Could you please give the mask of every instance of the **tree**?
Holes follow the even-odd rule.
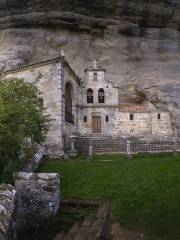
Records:
[[[9,168],[18,168],[21,164],[21,156],[28,152],[29,148],[28,140],[31,139],[34,143],[41,144],[44,142],[48,129],[50,120],[49,115],[45,113],[45,109],[43,107],[43,102],[41,94],[36,85],[36,82],[32,83],[28,83],[21,79],[14,78],[8,79],[4,79],[3,80],[1,76],[0,87],[0,176],[7,175],[5,174],[13,169]]]

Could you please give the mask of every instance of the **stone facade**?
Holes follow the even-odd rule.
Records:
[[[16,213],[17,207],[16,194],[16,190],[10,185],[5,184],[1,184],[0,187],[0,240],[15,240],[16,238]]]
[[[71,139],[80,135],[85,136],[89,136],[93,135],[100,136],[134,136],[150,135],[159,136],[168,136],[173,134],[173,130],[171,122],[171,116],[169,112],[161,108],[157,108],[148,102],[144,102],[140,104],[131,103],[125,104],[119,100],[120,93],[120,89],[114,85],[112,79],[107,79],[105,74],[106,70],[103,68],[94,60],[91,66],[86,69],[84,79],[80,80],[65,59],[63,54],[58,58],[33,64],[29,66],[7,71],[6,78],[14,77],[23,78],[27,81],[33,81],[38,75],[42,75],[39,81],[39,85],[44,101],[44,106],[52,117],[51,126],[47,137],[48,153],[54,156],[62,156],[66,152],[70,151]]]
[[[152,104],[148,103],[143,103],[145,104],[121,104],[119,110],[120,111],[115,114],[113,121],[114,121],[114,134],[117,134],[123,136],[151,136],[149,135],[158,136],[168,136],[173,135],[173,132],[171,124],[171,117],[169,112],[164,111],[160,109],[155,108]]]
[[[105,70],[96,64],[98,63],[95,61],[92,66],[91,66],[85,70],[86,78],[82,85],[82,92],[80,102],[80,107],[81,111],[79,111],[79,130],[81,134],[86,134],[99,133],[103,134],[108,135],[112,134],[113,123],[112,118],[118,106],[118,88],[113,87],[112,82],[105,79]],[[93,131],[93,121],[98,116],[100,123],[99,129],[94,129],[96,131]],[[87,93],[90,88],[93,92],[93,101],[90,103],[87,102]],[[101,88],[104,92],[104,102],[99,100],[99,91]]]
[[[163,109],[157,108],[149,102],[145,101],[141,104],[129,103],[120,103],[119,98],[120,92],[119,88],[113,85],[111,81],[105,77],[105,70],[100,66],[98,66],[95,60],[92,65],[85,70],[86,74],[86,79],[82,86],[82,98],[80,108],[82,109],[79,113],[79,130],[82,135],[89,135],[96,134],[125,137],[132,136],[140,137],[153,135],[154,136],[166,136],[173,135],[172,123],[170,113]],[[93,100],[89,104],[87,98],[89,88],[91,89],[93,94]],[[103,88],[104,94],[104,102],[99,101],[99,90]]]
[[[161,114],[160,119],[158,119],[158,114],[157,112],[153,112],[152,114],[151,112],[152,126],[152,134],[155,135],[153,134],[162,135],[168,135],[173,134],[171,122],[171,115],[167,112],[163,112],[159,113]]]
[[[16,178],[15,182],[15,186],[18,196],[18,213],[19,215],[23,215],[29,212],[34,212],[39,214],[45,217],[48,217],[56,214],[59,209],[60,203],[60,180],[58,174],[54,173],[33,173],[19,172]]]

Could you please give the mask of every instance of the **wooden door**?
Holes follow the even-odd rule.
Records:
[[[99,116],[93,116],[92,119],[92,133],[101,133],[101,117]]]

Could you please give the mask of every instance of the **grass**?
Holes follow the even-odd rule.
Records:
[[[46,161],[41,168],[41,171],[50,172],[58,172],[61,176],[61,191],[63,197],[93,198],[112,199],[114,217],[125,227],[141,230],[147,234],[149,240],[154,239],[173,240],[179,239],[180,233],[180,155],[174,156],[167,154],[158,154],[156,155],[140,155],[134,156],[132,160],[129,160],[125,157],[116,155],[106,156],[95,156],[91,162],[87,161],[86,157],[78,157],[70,161]]]

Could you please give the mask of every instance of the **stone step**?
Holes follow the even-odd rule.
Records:
[[[66,235],[63,233],[58,234],[53,240],[108,240],[109,238],[109,234],[110,218],[111,212],[110,201],[94,200],[83,200],[67,199],[69,200],[64,200],[63,199],[61,207],[64,208],[65,213],[66,212],[66,208],[71,207],[79,206],[80,205],[86,207],[92,207],[96,209],[96,214],[92,213],[86,217],[82,223],[81,225],[79,222],[74,223],[70,230],[69,231]]]
[[[93,218],[90,214],[89,216],[87,216],[82,224],[82,225],[75,238],[73,239],[76,240],[86,240],[88,236],[89,232],[89,230],[92,224],[94,219]]]
[[[106,215],[106,212],[107,208],[106,204],[102,204],[98,209],[96,214],[96,218],[92,224],[90,229],[89,232],[87,240],[94,240],[99,239],[99,237],[103,228]]]
[[[53,240],[63,240],[65,235],[65,234],[66,233],[62,232],[58,234],[57,235]]]
[[[73,240],[77,234],[80,228],[80,224],[79,223],[75,223],[64,238],[62,239],[65,240]]]

